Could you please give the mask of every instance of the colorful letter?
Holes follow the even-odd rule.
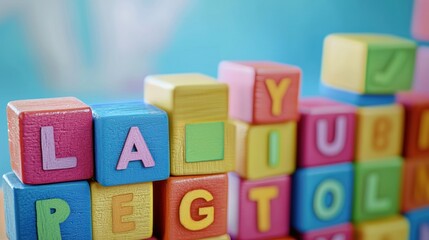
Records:
[[[389,208],[391,203],[390,203],[389,199],[380,199],[377,197],[379,181],[379,177],[377,174],[373,173],[374,174],[369,174],[367,177],[367,185],[365,197],[365,202],[366,210],[369,211],[373,212],[384,211],[384,210]]]
[[[142,135],[138,127],[131,127],[127,137],[126,141],[116,168],[118,170],[122,170],[126,169],[130,161],[142,161],[144,167],[154,167],[155,163],[150,152]],[[132,151],[135,147],[136,151]]]
[[[61,239],[61,233],[60,224],[66,220],[70,214],[70,208],[67,202],[63,200],[58,198],[41,200],[36,201],[37,228],[38,235],[38,239]]]
[[[344,204],[345,195],[345,191],[341,183],[335,180],[330,179],[326,180],[319,185],[316,190],[313,202],[313,206],[315,214],[319,219],[324,220],[329,220],[335,217],[341,210]],[[325,203],[325,199],[327,194],[332,194],[332,202],[328,207]]]
[[[265,232],[269,231],[271,227],[270,218],[270,200],[278,197],[279,191],[276,186],[270,186],[268,187],[264,187],[254,188],[249,191],[249,199],[257,203],[257,212],[258,230],[261,232]]]
[[[373,145],[376,150],[384,150],[387,146],[388,148],[389,140],[389,133],[391,130],[391,121],[386,117],[379,117],[381,118],[377,119],[374,125],[374,130]]]
[[[280,161],[280,132],[276,130],[277,131],[271,131],[269,134],[269,149],[268,154],[269,152],[268,161],[268,165],[271,167],[277,167]]]
[[[415,183],[414,196],[416,200],[423,201],[427,201],[429,198],[429,187],[428,189],[429,183],[429,175],[426,167],[422,166],[420,166],[416,169],[415,178]]]
[[[425,150],[429,148],[429,110],[427,110],[422,113],[420,122],[419,141],[418,140],[419,147],[421,150]]]
[[[200,189],[187,192],[180,203],[179,215],[180,223],[187,229],[193,231],[198,231],[206,228],[211,225],[214,221],[214,206],[206,207],[202,207],[198,209],[198,214],[201,216],[206,216],[202,219],[197,221],[192,218],[191,213],[191,206],[193,201],[200,198],[204,199],[207,203],[213,200],[213,195],[206,190]]]
[[[42,154],[43,170],[51,170],[66,169],[73,168],[77,166],[77,158],[75,157],[56,158],[55,146],[54,135],[54,130],[52,126],[41,127],[41,138]]]
[[[334,156],[339,154],[344,148],[346,142],[347,126],[347,120],[345,116],[341,116],[336,119],[335,124],[335,138],[332,143],[328,143],[328,121],[324,119],[317,120],[317,146],[319,151],[323,154],[327,156]]]
[[[133,221],[127,222],[123,222],[122,219],[123,216],[132,215],[133,213],[133,206],[123,206],[123,204],[132,202],[133,198],[133,193],[127,193],[129,194],[125,194],[114,196],[112,198],[112,232],[115,233],[129,232],[130,231],[135,230],[135,222]]]
[[[285,94],[291,83],[291,80],[288,78],[284,78],[286,79],[282,79],[278,85],[276,84],[275,80],[271,79],[267,79],[265,83],[268,89],[272,102],[272,115],[277,116],[281,115],[282,111],[282,100]]]

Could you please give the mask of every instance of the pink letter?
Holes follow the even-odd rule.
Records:
[[[327,120],[318,120],[317,125],[317,146],[321,153],[327,156],[334,156],[340,153],[344,147],[346,140],[346,133],[347,121],[346,117],[342,116],[336,119],[335,124],[335,138],[332,143],[328,143],[328,124]]]
[[[129,132],[124,146],[117,166],[116,170],[122,170],[127,168],[129,162],[139,160],[143,162],[144,167],[151,167],[155,166],[155,163],[150,152],[142,135],[138,127],[131,127]],[[135,146],[136,151],[132,151]]]
[[[77,166],[77,158],[75,157],[56,158],[55,148],[54,135],[54,130],[52,126],[41,127],[41,136],[42,156],[43,170],[53,170],[73,168]]]

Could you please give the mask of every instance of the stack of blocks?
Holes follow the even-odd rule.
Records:
[[[236,129],[236,174],[230,174],[229,193],[229,211],[228,226],[229,234],[235,239],[262,239],[285,238],[289,235],[290,213],[291,183],[290,175],[295,171],[296,147],[296,136],[298,116],[298,100],[301,77],[301,71],[298,67],[269,62],[230,62],[224,61],[219,66],[219,81],[228,83],[230,91],[230,116]]]

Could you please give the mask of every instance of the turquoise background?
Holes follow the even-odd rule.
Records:
[[[268,0],[261,1],[254,0],[190,0],[182,16],[173,29],[170,41],[155,58],[155,73],[198,72],[216,76],[217,64],[223,59],[270,60],[288,63],[300,66],[303,70],[304,75],[302,87],[302,95],[317,95],[318,89],[323,39],[328,34],[336,32],[365,32],[388,33],[410,38],[410,28],[413,2],[409,0]],[[27,38],[21,19],[13,14],[0,18],[0,105],[3,109],[0,113],[0,174],[10,170],[9,161],[5,108],[8,100],[60,96],[65,93],[53,91],[41,83],[43,78],[38,66],[39,58],[30,50],[31,40]],[[72,10],[79,28],[77,34],[83,44],[81,49],[90,64],[93,57],[91,46],[91,32],[87,27],[90,21],[87,12],[88,4],[80,0],[74,2],[75,6]],[[109,96],[98,97],[89,93],[73,92],[67,94],[72,94],[90,103],[94,101],[109,101]],[[128,96],[123,98],[138,98],[140,96]]]

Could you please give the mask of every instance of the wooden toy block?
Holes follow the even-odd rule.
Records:
[[[358,240],[401,240],[408,239],[409,233],[409,224],[405,218],[401,216],[395,216],[389,218],[362,223],[355,226],[355,239]],[[410,239],[415,239],[414,237]]]
[[[69,97],[67,98],[58,98],[15,101],[8,103],[7,111],[11,167],[21,181],[26,184],[42,184],[69,181],[88,179],[93,176],[93,146],[92,119],[91,108],[76,98]]]
[[[300,238],[298,239],[305,240],[353,240],[353,225],[348,223],[340,225],[339,225],[332,227],[308,232],[300,234]]]
[[[397,95],[397,99],[398,103],[402,104],[405,110],[404,139],[403,154],[406,158],[425,157],[429,157],[429,95],[426,93],[409,92],[407,93],[401,93]]]
[[[22,184],[13,172],[3,175],[3,184],[5,211],[6,227],[7,236],[11,239],[91,239],[91,214],[90,191],[88,182],[81,181],[34,186]]]
[[[152,182],[132,184],[126,185],[105,187],[95,182],[90,182],[91,192],[91,198],[93,222],[92,221],[93,235],[93,239],[141,239],[152,237],[153,217],[153,193]]]
[[[429,11],[429,2],[426,0],[415,0],[414,3],[414,12],[413,16],[412,33],[413,37],[419,40],[424,41],[429,41],[429,15],[427,14]]]
[[[398,105],[387,106],[358,108],[357,117],[357,121],[355,159],[357,161],[372,161],[377,159],[381,159],[389,157],[400,156],[402,152],[403,136],[404,111],[402,106]]]
[[[297,108],[300,83],[301,79],[301,71],[298,67],[272,62],[236,62],[224,61],[219,64],[218,75],[219,81],[229,84],[230,94],[229,102],[230,106],[229,113],[231,118],[254,124],[261,124],[280,123],[291,120],[297,120],[299,116]]]
[[[3,192],[0,188],[0,239],[7,239],[6,233],[5,222],[4,204],[4,197]]]
[[[298,165],[302,167],[308,167],[345,162],[351,162],[354,157],[355,126],[356,124],[356,108],[349,105],[339,103],[322,98],[310,98],[299,101],[299,109],[301,117],[298,130],[298,160]]]
[[[145,100],[149,103],[154,105],[164,110],[168,113],[170,122],[170,132],[171,160],[170,165],[171,171],[171,175],[198,175],[218,173],[225,173],[234,169],[235,149],[235,131],[233,126],[228,123],[228,86],[204,75],[196,74],[179,74],[175,75],[166,75],[148,76],[145,80]]]
[[[391,216],[399,213],[399,203],[401,188],[402,159],[399,157],[395,157],[373,162],[360,162],[355,164],[354,194],[353,215],[353,222],[358,223],[364,221],[372,220]]]
[[[293,179],[292,206],[294,206],[292,210],[292,227],[299,232],[306,232],[329,227],[348,222],[351,218],[352,207],[353,171],[353,165],[349,163],[317,167],[311,168],[303,168],[298,170],[294,175]]]
[[[425,47],[423,46],[418,48],[417,54],[415,71],[414,80],[413,91],[417,92],[426,93],[426,95],[429,91],[429,68],[426,67],[429,65],[429,47]]]
[[[399,91],[409,90],[411,88],[414,71],[415,58],[416,52],[416,44],[412,41],[388,35],[336,34],[332,34],[325,38],[322,69],[322,81],[327,85],[357,93],[370,94],[393,94]]]
[[[290,177],[285,175],[277,177],[258,180],[246,180],[233,173],[229,173],[229,180],[228,217],[228,231],[231,237],[238,240],[243,239],[268,239],[281,238],[289,235],[290,212],[291,182]]]
[[[420,209],[412,211],[406,213],[405,216],[407,218],[410,225],[410,232],[409,239],[412,240],[416,239],[420,240],[429,239],[429,208],[422,208],[424,209]]]
[[[94,123],[95,168],[95,180],[103,186],[110,186],[162,180],[168,178],[170,174],[170,158],[168,117],[165,112],[153,106],[140,102],[130,102],[126,103],[116,103],[96,105],[91,106],[93,111]]]
[[[290,122],[282,124],[252,125],[239,121],[233,121],[236,131],[236,167],[235,171],[242,177],[248,179],[258,179],[293,173],[295,169],[296,149],[296,131],[297,126],[296,122]]]
[[[404,163],[402,175],[403,180],[402,183],[402,194],[401,208],[403,212],[407,212],[415,209],[429,206],[429,158],[417,158],[415,159],[406,159]]]
[[[374,106],[387,105],[391,105],[395,103],[395,94],[365,94],[356,93],[326,85],[322,83],[320,85],[320,94],[325,97],[329,98],[333,100],[361,107]]]
[[[155,228],[156,236],[165,240],[184,240],[208,238],[220,236],[227,233],[227,212],[228,178],[226,174],[218,174],[215,175],[172,177],[166,180],[154,183],[156,191],[154,196],[155,222]]]

